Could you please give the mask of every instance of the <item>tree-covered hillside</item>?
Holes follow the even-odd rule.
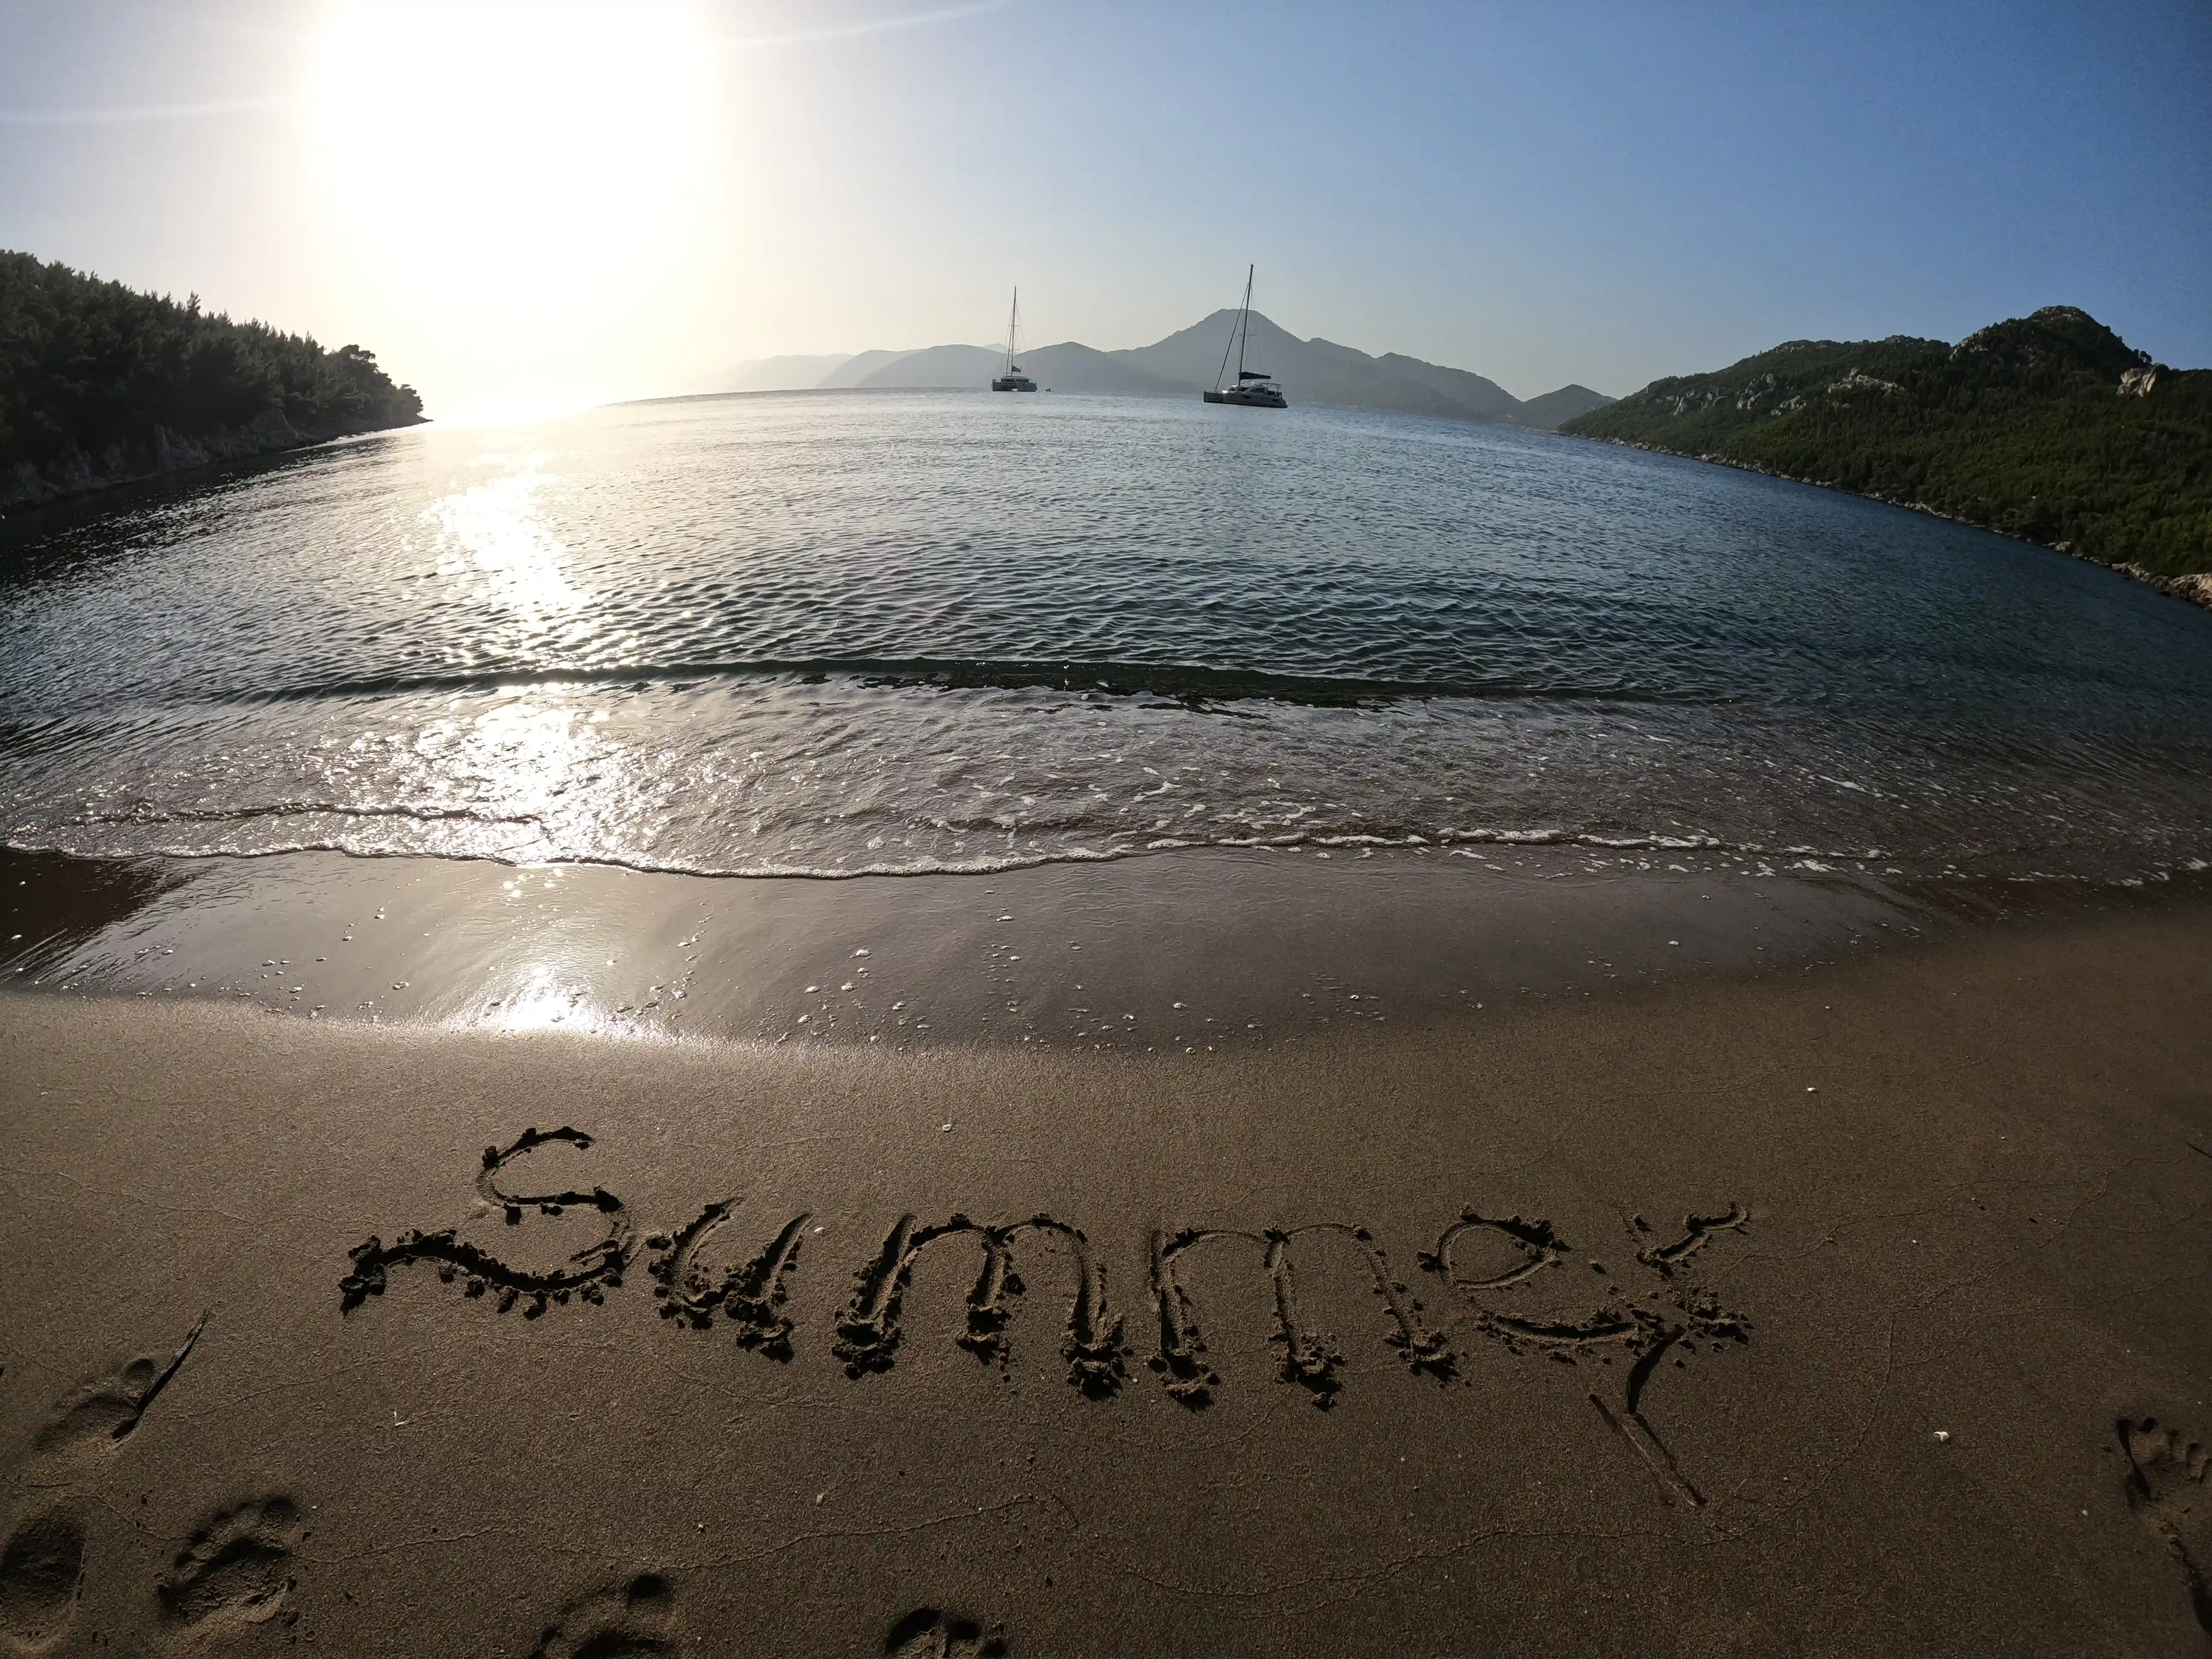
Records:
[[[1873,343],[1791,342],[1715,373],[1662,380],[1619,402],[1565,423],[1561,430],[1742,465],[1922,507],[2112,564],[2133,564],[2167,578],[2212,571],[2212,371],[2159,368],[2081,310],[2056,306],[1982,330],[1957,343],[1899,337]]]
[[[0,251],[0,505],[25,504],[155,473],[420,421],[422,401],[410,387],[398,385],[357,345],[326,349],[310,338],[202,311],[196,296],[181,304],[15,252]]]

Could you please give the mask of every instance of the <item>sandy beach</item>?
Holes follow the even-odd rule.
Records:
[[[247,8],[82,3],[0,9],[0,1659],[325,1654],[349,1659],[2180,1659],[2212,1654],[2212,7],[1064,6],[989,0],[343,0]]]
[[[0,1628],[20,1650],[96,1653],[210,1643],[376,1653],[1942,1653],[2189,1654],[2203,1650],[2212,1180],[2212,916],[2195,901],[1952,935],[1785,974],[1717,974],[1199,1054],[629,1038],[306,1019],[209,1002],[18,994],[0,1000],[14,1271],[0,1282],[9,1539],[0,1563]]]

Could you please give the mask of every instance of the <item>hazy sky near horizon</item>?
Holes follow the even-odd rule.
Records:
[[[2201,0],[2081,4],[1242,4],[926,0],[392,0],[0,3],[0,244],[340,343],[362,342],[447,416],[486,416],[710,387],[744,358],[994,339],[1018,281],[1030,343],[1144,344],[1236,300],[1247,261],[1259,264],[1257,306],[1293,332],[1475,369],[1525,397],[1575,380],[1617,394],[1795,337],[1960,334],[2047,303],[2080,304],[2165,362],[2212,365],[2212,6]]]

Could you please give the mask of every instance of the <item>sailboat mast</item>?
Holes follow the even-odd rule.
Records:
[[[1010,313],[1009,331],[1006,360],[1006,372],[1012,373],[1015,351],[1015,342],[1018,313],[1018,285],[1013,289],[1012,305]]]
[[[1248,265],[1248,285],[1240,312],[1238,357],[1238,384],[1243,382],[1245,358],[1245,345],[1249,337],[1249,316],[1255,265]]]

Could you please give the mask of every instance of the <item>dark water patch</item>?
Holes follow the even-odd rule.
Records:
[[[0,963],[9,977],[38,975],[62,965],[73,952],[111,927],[133,917],[189,879],[186,869],[159,860],[85,860],[0,853]]]

